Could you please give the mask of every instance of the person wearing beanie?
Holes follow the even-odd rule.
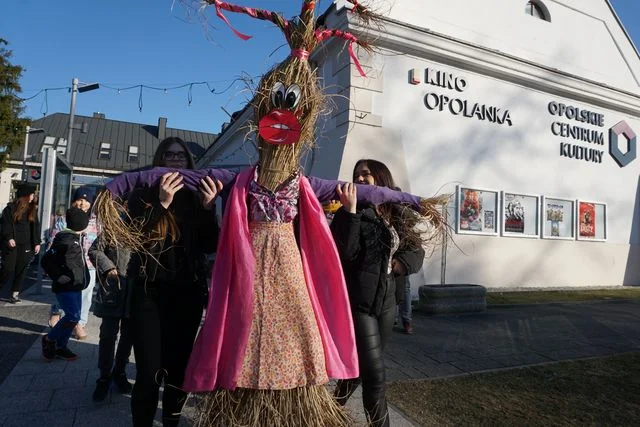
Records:
[[[67,227],[56,235],[50,247],[42,258],[41,265],[44,270],[52,280],[52,289],[55,294],[60,308],[64,311],[64,315],[48,333],[42,337],[42,353],[44,358],[49,361],[57,358],[69,361],[75,360],[78,356],[68,348],[68,342],[75,327],[79,321],[82,300],[81,293],[89,284],[89,273],[86,262],[86,254],[84,250],[84,242],[85,236],[83,232],[89,224],[89,214],[78,207],[71,207],[66,213],[66,219]]]
[[[0,221],[1,234],[0,240],[2,259],[2,268],[0,272],[0,289],[6,284],[11,284],[11,296],[8,301],[13,304],[21,302],[19,294],[29,266],[34,255],[40,251],[40,226],[37,216],[37,206],[34,200],[35,186],[26,182],[17,187],[15,200],[7,205],[3,211]]]
[[[90,213],[96,194],[94,187],[88,186],[80,186],[73,192],[71,205],[89,213],[89,224],[86,228],[85,233],[84,246],[84,252],[86,256],[90,248],[97,235],[97,227],[95,215]],[[87,334],[85,328],[88,321],[88,316],[91,305],[95,283],[95,268],[87,255],[86,261],[89,270],[90,280],[86,289],[82,291],[82,301],[80,319],[72,335],[76,339],[83,340],[87,338]],[[49,326],[53,328],[61,316],[60,307],[55,303],[51,308]],[[49,237],[49,242],[52,242],[56,234],[68,225],[61,221],[53,227]]]

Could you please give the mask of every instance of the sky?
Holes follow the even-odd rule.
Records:
[[[100,89],[77,94],[75,114],[90,116],[94,112],[104,113],[108,119],[155,125],[160,116],[168,118],[168,127],[217,133],[232,112],[243,107],[250,96],[251,79],[256,83],[261,75],[287,56],[284,37],[272,24],[231,13],[226,14],[236,29],[254,37],[248,41],[243,41],[234,35],[210,8],[199,14],[192,0],[113,0],[95,2],[73,0],[0,0],[0,37],[9,41],[9,47],[14,53],[11,62],[25,68],[21,81],[23,98],[33,98],[25,102],[25,115],[33,119],[57,112],[69,113],[70,97],[68,89],[74,76],[84,83],[100,82]],[[640,0],[610,0],[637,47],[640,47]],[[279,11],[288,19],[298,14],[301,2],[297,0],[238,0],[237,4]],[[333,0],[319,0],[317,10],[323,13]],[[145,89],[116,90],[143,84],[161,89]]]

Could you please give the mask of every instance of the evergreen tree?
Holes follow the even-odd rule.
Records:
[[[26,126],[30,124],[30,120],[20,117],[24,109],[20,99],[17,94],[21,92],[19,81],[23,71],[23,68],[10,62],[12,51],[7,49],[8,42],[4,39],[0,38],[0,170],[3,170],[10,153],[23,144]]]

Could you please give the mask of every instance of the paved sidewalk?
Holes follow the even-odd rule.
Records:
[[[395,334],[386,354],[387,380],[436,378],[470,374],[516,367],[585,358],[606,356],[628,352],[640,352],[640,300],[613,300],[607,301],[505,306],[492,306],[484,313],[433,316],[417,315],[414,323],[415,335]]]
[[[640,351],[640,300],[561,304],[551,304],[491,307],[484,313],[435,316],[416,315],[414,319],[415,334],[411,336],[395,333],[386,353],[387,380],[419,379],[466,375],[521,366]],[[0,362],[5,369],[15,366],[0,385],[0,426],[103,426],[114,427],[130,425],[129,397],[119,395],[114,389],[105,403],[97,405],[90,401],[97,375],[97,343],[99,320],[91,315],[88,327],[90,339],[82,342],[72,341],[71,348],[81,356],[74,362],[55,361],[48,364],[42,360],[38,338],[48,317],[48,309],[53,297],[48,286],[44,286],[43,295],[32,295],[27,290],[23,295],[24,302],[18,306],[0,302]],[[349,406],[360,422],[364,423],[360,392],[349,401]],[[412,426],[411,422],[392,409],[392,426]],[[133,362],[128,368],[129,377],[134,378],[135,368]],[[26,343],[32,342],[24,355],[19,350]]]
[[[26,337],[32,340],[31,346],[0,385],[0,427],[11,427],[37,426],[46,427],[111,427],[130,426],[130,396],[119,395],[113,387],[105,403],[94,404],[91,399],[98,373],[97,364],[98,342],[100,319],[90,314],[87,330],[89,338],[83,341],[71,340],[69,347],[80,356],[75,362],[57,361],[47,362],[42,358],[39,337],[48,319],[49,305],[55,300],[49,285],[44,285],[42,295],[33,295],[29,289],[21,295],[23,302],[16,306],[0,301],[0,320],[4,318],[2,333],[17,337]],[[350,400],[348,406],[360,425],[366,424],[361,402],[361,394],[359,389]],[[391,408],[391,426],[406,427],[415,425]],[[37,312],[35,316],[30,316],[30,322],[7,321],[7,315],[17,315],[17,309],[21,312]],[[132,362],[127,369],[129,379],[135,378],[135,362],[132,356]],[[161,426],[161,412],[159,408],[155,425]],[[184,419],[180,426],[189,426],[188,422]],[[185,408],[187,415],[191,412],[190,408]]]

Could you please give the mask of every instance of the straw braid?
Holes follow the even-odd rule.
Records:
[[[349,42],[348,45],[348,50],[356,68],[362,77],[366,77],[366,76],[353,49],[353,42],[364,48],[365,50],[370,51],[371,47],[369,43],[360,40],[353,34],[336,29],[319,29],[315,31],[315,36],[318,42],[325,40],[331,37],[336,37],[341,38]]]
[[[268,10],[234,5],[220,0],[203,0],[207,3],[215,7],[217,16],[225,22],[232,30],[236,35],[244,40],[248,40],[251,36],[243,34],[233,28],[227,18],[222,14],[222,10],[245,14],[257,19],[269,21],[273,23],[277,26],[284,32],[288,40],[289,36],[289,22],[280,14]]]

